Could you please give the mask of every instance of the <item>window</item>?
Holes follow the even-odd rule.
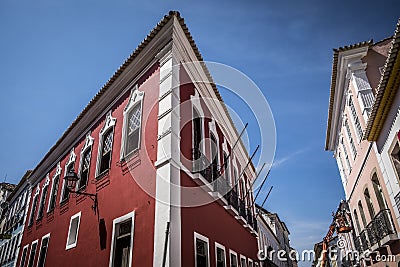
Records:
[[[348,172],[347,173],[347,174],[351,173],[352,170],[349,159],[346,147],[344,143],[343,138],[341,138],[341,143],[345,157],[345,160]]]
[[[227,182],[230,182],[230,167],[228,155],[224,152],[224,177]]]
[[[253,261],[250,259],[248,259],[248,267],[253,267]]]
[[[101,154],[100,167],[100,171],[99,169],[100,174],[106,171],[110,168],[111,155],[112,149],[112,145],[113,131],[111,128],[104,136],[102,147],[103,148]]]
[[[38,240],[34,240],[36,241],[32,242],[31,249],[30,253],[27,267],[33,267],[36,253],[37,248]]]
[[[375,194],[377,198],[380,210],[382,210],[386,209],[387,205],[385,201],[384,195],[381,187],[376,173],[375,172],[372,178],[372,183],[374,188]]]
[[[365,215],[361,201],[360,202],[359,200],[358,205],[359,210],[363,225],[364,229],[366,227],[367,223]]]
[[[39,193],[40,192],[40,188],[38,185],[37,187],[34,195],[32,204],[31,209],[29,220],[28,226],[31,226],[33,224],[35,212],[36,212],[37,205]]]
[[[47,209],[48,212],[52,211],[56,206],[56,202],[58,190],[58,188],[60,184],[60,174],[56,174],[54,178],[53,176],[53,184],[51,190],[49,205],[49,206]]]
[[[127,105],[124,109],[123,134],[122,140],[121,155],[121,160],[128,156],[140,148],[141,137],[142,117],[142,111],[144,92],[138,91],[138,84],[132,89],[130,98]]]
[[[198,113],[194,108],[193,110],[193,157],[194,155],[193,160],[197,160],[199,159],[201,154],[201,150],[200,146],[202,139],[202,120]]]
[[[358,233],[360,233],[362,229],[361,229],[357,213],[356,209],[355,208],[353,212],[354,214],[354,220],[355,220],[358,231]]]
[[[114,218],[113,222],[112,243],[110,255],[110,266],[131,266],[132,262],[133,235],[134,233],[134,211],[133,211],[123,216],[115,219]]]
[[[112,152],[113,138],[113,132],[116,119],[111,117],[111,111],[107,114],[105,124],[100,132],[100,138],[98,158],[97,166],[96,177],[98,177],[108,171],[111,165]]]
[[[42,237],[40,250],[39,253],[37,267],[44,267],[45,265],[45,263],[47,252],[49,242],[50,234],[48,234],[43,237]]]
[[[66,250],[76,247],[77,243],[79,229],[81,214],[81,212],[79,212],[71,217],[68,234],[66,248]]]
[[[367,204],[368,210],[372,221],[373,217],[374,219],[375,213],[373,205],[369,192],[368,188],[366,188],[364,192],[364,196]]]
[[[238,267],[238,264],[237,253],[231,250],[230,251],[230,267]]]
[[[70,154],[70,156],[67,162],[66,161],[64,177],[68,174],[74,170],[75,160],[76,160],[76,156],[74,152],[74,148],[72,148]],[[65,179],[63,179],[62,189],[61,194],[60,203],[67,202],[67,201],[69,198],[69,190],[66,183]]]
[[[79,190],[85,188],[89,179],[89,172],[90,166],[91,154],[93,141],[94,139],[90,136],[89,132],[86,137],[85,143],[83,147],[82,146],[80,161],[79,173],[80,181],[79,179],[79,184],[77,184],[77,189]]]
[[[218,143],[214,135],[215,134],[210,133],[211,157],[212,164],[211,165],[212,175],[212,179],[213,181],[217,179],[219,175],[218,174],[218,149],[219,151]]]
[[[398,179],[400,179],[400,150],[399,143],[396,141],[395,145],[390,155],[392,162],[394,166],[394,169],[397,175]],[[397,139],[397,136],[396,137]]]
[[[216,262],[216,267],[226,267],[226,262],[225,247],[218,243],[215,243]]]
[[[353,121],[355,125],[357,134],[358,140],[361,140],[362,136],[363,133],[362,128],[357,115],[354,104],[352,98],[351,94],[349,97],[349,105]]]
[[[353,154],[353,158],[355,159],[357,155],[357,151],[354,143],[353,140],[350,128],[348,122],[347,118],[345,121],[345,126],[349,141],[351,149]]]
[[[20,266],[20,267],[24,267],[25,265],[25,263],[28,251],[29,245],[29,244],[25,246],[24,245],[21,257]]]
[[[195,267],[209,267],[209,247],[208,242],[209,244],[208,238],[205,237],[199,234],[195,233],[194,236],[195,244]]]
[[[241,267],[247,267],[246,259],[247,258],[241,255],[240,258]]]
[[[44,184],[42,189],[42,193],[40,202],[39,207],[37,218],[37,220],[40,220],[43,216],[44,207],[47,197],[48,188],[50,181],[49,175],[47,175],[46,180]]]

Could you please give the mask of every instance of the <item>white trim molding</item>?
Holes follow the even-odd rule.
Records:
[[[113,265],[114,252],[116,229],[117,225],[126,221],[131,220],[130,244],[129,259],[129,265],[127,266],[131,267],[132,265],[132,255],[133,249],[134,231],[135,211],[133,211],[129,213],[117,218],[113,220],[113,226],[111,244],[110,255],[109,262],[109,266],[112,267]]]
[[[196,232],[194,232],[194,249],[195,263],[195,267],[199,267],[197,265],[197,260],[196,255],[197,257],[197,251],[196,240],[198,239],[206,243],[207,247],[207,266],[210,266],[210,250],[209,239],[206,237]]]
[[[218,263],[217,250],[218,248],[223,250],[224,254],[224,267],[228,266],[227,265],[227,261],[226,252],[225,246],[224,246],[221,244],[217,242],[215,242],[215,263],[217,267]]]
[[[37,249],[38,245],[38,239],[34,240],[31,244],[31,250],[29,251],[29,255],[27,263],[29,266],[29,263],[31,259],[32,253],[32,249],[35,243],[36,245],[35,250],[33,256],[33,260],[32,260],[34,264]]]
[[[136,151],[140,149],[141,145],[141,141],[143,116],[143,106],[144,94],[146,94],[142,91],[139,91],[137,83],[131,90],[131,94],[127,104],[124,109],[123,114],[123,118],[122,139],[121,144],[120,157],[121,161]],[[129,115],[132,109],[136,107],[138,105],[140,105],[140,126],[139,131],[138,146],[136,150],[131,151],[126,154],[127,139],[128,135],[129,125]]]
[[[50,239],[50,233],[49,233],[45,235],[41,238],[41,242],[39,248],[39,252],[37,260],[36,266],[39,266],[39,262],[42,248],[43,240],[47,238],[48,238],[48,241],[45,256],[44,254],[44,258],[43,262],[45,267],[45,262],[47,255],[48,248]]]
[[[48,204],[47,211],[48,213],[50,210],[50,206],[52,197],[54,194],[54,190],[55,190],[54,186],[55,186],[54,182],[56,178],[61,179],[62,170],[60,161],[58,162],[55,173],[54,174],[52,178],[52,184],[50,192],[50,196]],[[56,194],[54,201],[56,204],[57,198],[58,193],[57,191]],[[59,179],[58,184],[58,186],[59,188],[60,181]],[[57,187],[57,189],[58,192],[58,188]]]
[[[87,133],[85,141],[85,142],[80,152],[80,157],[78,171],[78,176],[81,177],[84,160],[84,156],[86,152],[90,150],[89,161],[89,170],[90,168],[90,163],[92,156],[92,149],[94,141],[94,139],[95,138],[91,137],[91,132]],[[76,184],[76,191],[80,189],[80,181],[79,179],[79,183]],[[86,183],[88,182],[87,180]]]
[[[103,141],[104,134],[110,129],[112,129],[112,141],[114,138],[114,129],[116,122],[116,118],[112,117],[112,111],[110,110],[107,114],[105,120],[105,122],[99,134],[99,141],[97,158],[96,169],[96,173],[95,177],[97,177],[102,173],[99,173],[101,160],[102,159]],[[113,141],[112,144],[111,146],[113,146]],[[111,150],[111,154],[112,156],[112,152]]]
[[[68,250],[77,246],[79,230],[80,226],[81,218],[81,212],[79,212],[72,216],[71,216],[70,220],[68,233],[66,245],[66,250]],[[71,232],[71,228],[73,220],[77,219],[75,218],[78,218],[75,237],[75,241],[69,244],[69,241]]]

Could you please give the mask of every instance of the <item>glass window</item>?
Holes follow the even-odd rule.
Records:
[[[237,257],[238,256],[232,253],[230,255],[230,266],[233,267],[238,267]]]
[[[223,267],[227,266],[225,264],[225,253],[224,249],[223,249],[219,247],[217,247],[216,250],[216,255],[217,267]]]
[[[44,206],[47,198],[48,184],[45,184],[42,191],[42,194],[39,207],[37,218],[37,220],[40,220],[43,216]]]
[[[33,267],[36,254],[37,247],[38,241],[34,241],[32,244],[30,253],[29,257],[28,264],[27,266],[29,267]]]
[[[59,185],[60,179],[60,175],[56,175],[53,179],[52,186],[52,190],[51,192],[49,204],[48,211],[52,211],[55,207],[56,201]]]
[[[38,262],[37,267],[43,267],[45,266],[45,262],[47,253],[48,246],[50,235],[48,235],[43,238],[42,239],[41,246],[40,248]]]
[[[28,225],[31,226],[33,224],[35,211],[36,211],[38,199],[38,194],[35,194],[31,208],[31,212],[30,214],[29,221]]]
[[[25,266],[26,256],[27,258],[28,249],[29,245],[26,245],[23,249],[20,263],[20,267],[24,267]]]
[[[82,188],[86,187],[89,177],[89,173],[91,154],[91,147],[84,152],[82,156],[81,167],[80,179],[79,182],[78,189],[82,189]]]
[[[199,267],[208,267],[208,245],[205,241],[198,238],[196,238],[196,266]]]
[[[79,229],[80,222],[81,212],[79,212],[71,217],[68,234],[67,240],[66,249],[70,249],[71,248],[76,247]]]
[[[128,155],[138,149],[140,145],[140,141],[141,119],[141,102],[140,102],[134,106],[128,114],[128,125],[127,134],[126,151],[126,155]]]
[[[113,128],[111,128],[104,134],[103,139],[102,150],[100,156],[100,164],[99,175],[105,172],[110,168],[111,158],[112,147],[113,137]]]

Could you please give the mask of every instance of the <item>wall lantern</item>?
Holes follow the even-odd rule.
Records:
[[[76,184],[80,179],[74,169],[72,169],[69,173],[68,172],[64,178],[65,182],[66,182],[67,188],[70,193],[74,193],[78,195],[85,195],[90,197],[93,201],[94,202],[92,208],[95,214],[97,213],[98,207],[97,194],[98,193],[94,194],[78,191],[74,191],[75,187],[76,189]]]

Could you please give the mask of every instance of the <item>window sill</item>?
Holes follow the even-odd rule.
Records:
[[[104,171],[95,177],[95,180],[98,181],[109,175],[109,170],[111,169],[108,169]]]

